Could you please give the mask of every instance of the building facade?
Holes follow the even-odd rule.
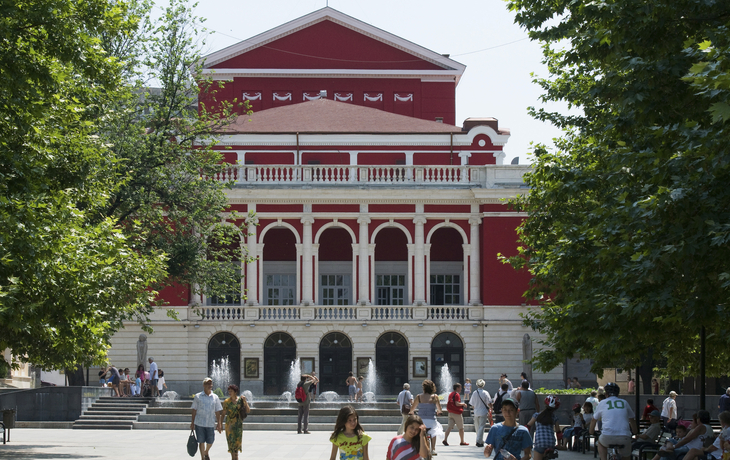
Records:
[[[362,375],[372,361],[378,375],[377,394],[396,394],[405,382],[417,384],[427,377],[438,382],[445,365],[454,381],[482,378],[495,382],[502,372],[517,378],[522,370],[531,371],[522,361],[532,350],[531,331],[520,323],[528,277],[503,264],[497,256],[516,253],[516,228],[524,216],[510,210],[503,200],[525,192],[522,176],[529,167],[505,164],[503,148],[511,134],[493,118],[470,118],[455,126],[455,90],[465,69],[464,65],[327,7],[206,57],[203,72],[225,83],[216,98],[249,101],[254,114],[243,114],[219,136],[223,156],[230,167],[215,180],[234,180],[235,186],[228,192],[230,209],[220,218],[240,231],[241,262],[243,275],[240,292],[208,299],[187,288],[167,289],[162,295],[181,320],[172,322],[161,307],[151,319],[155,332],[147,338],[149,353],[163,370],[169,387],[184,395],[194,392],[205,375],[221,373],[220,362],[226,363],[223,378],[257,394],[278,395],[290,389],[290,368],[316,371],[321,380],[319,391],[347,392],[344,382],[349,371]],[[131,323],[113,338],[110,361],[134,369],[139,328]],[[534,386],[557,386],[563,379],[561,368],[549,374],[533,374]]]

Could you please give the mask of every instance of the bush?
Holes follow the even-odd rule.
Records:
[[[223,392],[221,388],[217,388],[212,392],[215,393],[221,400],[225,399],[224,393]]]
[[[594,388],[568,389],[557,389],[540,388],[532,390],[537,394],[541,394],[574,395],[590,395],[591,391],[597,390]]]

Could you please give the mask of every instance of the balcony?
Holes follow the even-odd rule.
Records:
[[[241,321],[279,322],[286,321],[337,321],[373,321],[469,321],[481,318],[483,306],[409,306],[378,305],[362,306],[356,305],[334,306],[325,305],[307,306],[231,306],[205,306],[194,308],[189,317],[204,321],[228,322]]]
[[[439,165],[426,166],[416,165],[382,165],[370,166],[358,165],[354,166],[346,165],[233,165],[210,179],[228,182],[241,187],[256,187],[281,186],[288,187],[305,185],[312,186],[358,187],[365,186],[414,187],[515,188],[525,187],[521,176],[530,168],[524,165],[447,166]]]

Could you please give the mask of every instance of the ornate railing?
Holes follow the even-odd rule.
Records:
[[[216,320],[220,321],[229,320],[244,320],[244,311],[243,307],[200,307],[201,320]]]
[[[264,307],[259,309],[259,319],[264,320],[295,320],[300,318],[300,308],[292,306],[293,307]]]
[[[210,179],[243,185],[292,185],[301,184],[351,186],[372,185],[405,186],[428,186],[461,185],[486,188],[511,186],[516,187],[522,186],[522,175],[528,169],[524,166],[499,166],[493,165],[479,166],[461,165],[457,166],[389,165],[232,165]]]
[[[315,319],[330,320],[356,320],[357,318],[355,307],[341,306],[315,306]]]
[[[427,319],[450,320],[464,320],[468,319],[468,307],[434,307],[432,306],[427,308]]]
[[[412,319],[412,307],[394,306],[380,306],[371,308],[371,320],[399,320]]]

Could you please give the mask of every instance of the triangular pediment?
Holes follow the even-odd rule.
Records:
[[[465,69],[464,65],[439,54],[351,17],[331,8],[326,7],[205,57],[203,68],[225,72],[268,69],[287,70],[327,71],[335,69],[370,72],[385,71],[390,72],[399,71],[438,75],[453,75],[457,81]]]

